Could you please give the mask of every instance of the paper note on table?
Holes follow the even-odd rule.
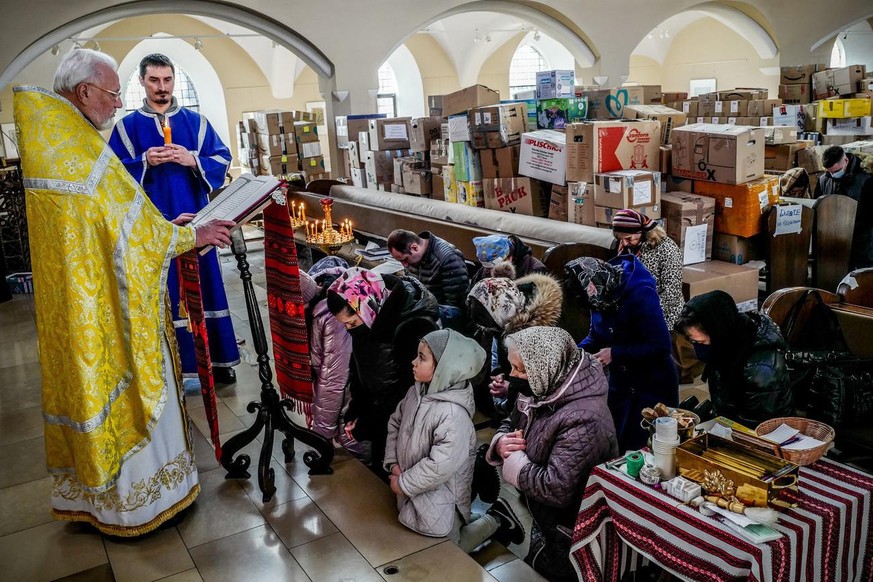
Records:
[[[809,436],[800,434],[795,441],[788,444],[784,444],[781,448],[785,450],[806,450],[814,448],[824,444],[824,441],[819,440]]]
[[[800,431],[789,426],[783,423],[770,433],[764,435],[760,435],[761,438],[781,445],[782,444],[796,436]]]

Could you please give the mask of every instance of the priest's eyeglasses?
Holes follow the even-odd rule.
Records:
[[[116,100],[121,100],[122,92],[120,91],[114,91],[108,90],[94,84],[86,83],[88,85],[96,88],[109,94]]]

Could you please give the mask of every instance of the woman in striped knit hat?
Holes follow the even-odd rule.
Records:
[[[666,322],[673,338],[673,350],[682,383],[692,382],[695,376],[701,374],[703,366],[694,357],[692,346],[679,334],[672,331],[684,306],[682,287],[683,263],[681,253],[677,245],[657,222],[633,209],[624,209],[614,213],[612,222],[614,235],[618,242],[618,255],[633,253],[655,278],[657,291]]]

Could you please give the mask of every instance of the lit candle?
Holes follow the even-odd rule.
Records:
[[[300,209],[302,218],[302,220],[306,221],[305,209],[304,205],[301,201],[300,205]]]
[[[163,130],[164,140],[164,145],[168,145],[172,144],[172,133],[168,118],[169,117],[165,117],[164,120]]]

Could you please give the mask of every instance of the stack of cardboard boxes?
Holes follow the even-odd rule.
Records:
[[[324,159],[321,153],[316,125],[309,113],[279,110],[262,110],[258,111],[243,112],[243,119],[238,125],[238,139],[240,163],[243,170],[254,174],[282,176],[299,173],[303,174],[307,181],[326,177]]]

